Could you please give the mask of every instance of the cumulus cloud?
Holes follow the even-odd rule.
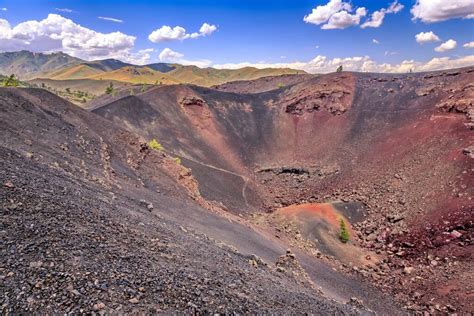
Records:
[[[23,49],[40,52],[45,52],[62,51],[73,56],[86,59],[111,58],[119,58],[130,54],[130,50],[134,47],[135,37],[118,32],[102,33],[89,29],[75,23],[71,20],[56,14],[49,14],[46,19],[40,21],[34,20],[26,21],[12,27],[7,20],[0,19],[0,50],[6,51],[21,50]]]
[[[203,23],[200,28],[199,32],[187,33],[185,28],[178,26],[172,27],[165,25],[158,29],[152,32],[148,37],[149,41],[156,43],[168,41],[182,40],[189,39],[193,39],[201,37],[210,35],[217,30],[217,26],[206,23]]]
[[[461,18],[470,19],[474,18],[474,4],[473,0],[417,0],[416,4],[412,7],[411,11],[414,20],[419,19],[424,22],[427,23],[442,21],[454,18]]]
[[[355,14],[352,14],[344,10],[336,13],[331,16],[327,23],[322,26],[321,29],[343,29],[353,25],[359,25],[361,17],[366,16],[367,12],[366,8],[361,7],[356,10]]]
[[[288,68],[304,70],[311,73],[323,73],[334,72],[338,66],[342,65],[344,70],[364,72],[381,72],[398,73],[409,72],[410,70],[417,71],[428,71],[453,68],[457,68],[474,65],[474,55],[467,56],[455,59],[450,59],[449,57],[439,58],[434,58],[426,62],[422,62],[411,60],[404,60],[398,64],[378,63],[367,56],[340,58],[329,58],[320,55],[307,62],[277,63],[253,63],[247,62],[237,63],[219,64],[213,65],[213,67],[223,69],[236,69],[244,67],[269,68]]]
[[[170,61],[174,62],[180,58],[181,58],[185,55],[184,54],[174,51],[169,48],[164,48],[159,55],[160,62],[161,61],[166,62],[170,62]]]
[[[473,42],[469,42],[464,44],[463,47],[466,48],[474,48],[474,40]]]
[[[68,13],[72,13],[73,11],[73,10],[66,8],[55,8],[56,12],[57,11]]]
[[[456,40],[450,39],[449,40],[443,43],[437,47],[435,49],[436,52],[444,52],[456,48],[457,44]]]
[[[304,22],[318,25],[322,24],[321,29],[343,29],[347,27],[360,24],[362,17],[366,16],[368,12],[365,7],[358,8],[354,11],[350,3],[339,0],[331,0],[324,5],[320,5],[313,9],[311,13],[303,17]],[[397,1],[392,2],[388,8],[383,8],[372,13],[370,18],[360,26],[362,28],[372,27],[376,28],[382,25],[384,19],[386,14],[395,14],[402,10],[405,7]]]
[[[100,16],[98,18],[103,20],[110,21],[118,23],[123,23],[123,20],[110,17],[106,17]]]
[[[148,48],[146,49],[142,49],[135,53],[130,53],[125,56],[122,57],[121,60],[132,64],[139,65],[143,65],[149,63],[151,59],[151,53],[155,52],[156,51],[152,48]]]
[[[199,33],[203,35],[204,36],[210,35],[211,34],[217,30],[217,27],[215,25],[211,25],[207,23],[204,23],[201,27],[199,31]]]
[[[160,53],[159,55],[159,59],[161,62],[176,63],[184,65],[194,65],[198,67],[204,68],[210,66],[212,62],[208,60],[190,60],[184,59],[184,54],[172,50],[172,49],[168,48],[164,48]]]
[[[303,20],[308,23],[319,25],[324,23],[328,21],[331,16],[336,13],[343,10],[350,11],[351,9],[351,5],[340,0],[331,0],[325,5],[318,6],[313,9],[311,13],[305,16]]]
[[[367,14],[367,10],[363,7],[357,9],[354,14],[351,4],[340,0],[331,0],[325,5],[321,5],[314,8],[310,14],[304,16],[303,20],[307,23],[319,25],[323,24],[320,29],[343,29],[352,25],[357,25],[360,23],[360,19]]]
[[[166,25],[161,27],[161,28],[154,31],[148,36],[149,40],[156,43],[157,42],[168,41],[177,40],[181,40],[185,39],[186,35],[186,31],[183,27],[177,26],[173,28],[171,28],[171,27]]]
[[[381,43],[376,39],[372,39],[372,43],[377,44]]]
[[[384,8],[373,12],[371,15],[370,19],[365,22],[361,25],[361,28],[365,28],[369,27],[376,28],[380,27],[382,24],[386,14],[395,14],[401,11],[404,7],[404,6],[397,1],[393,1],[388,8]]]
[[[431,31],[429,32],[421,32],[415,35],[416,41],[417,42],[421,44],[428,42],[439,41],[440,41],[440,39],[436,34]]]
[[[1,9],[0,7],[0,11],[7,11],[7,8],[6,7],[2,7]]]

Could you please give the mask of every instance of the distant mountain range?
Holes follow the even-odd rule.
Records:
[[[304,71],[285,68],[274,68],[260,69],[249,67],[238,69],[226,69],[202,68],[177,64],[159,63],[144,65],[134,65],[114,59],[109,59],[93,61],[86,61],[61,52],[48,54],[24,51],[0,53],[0,74],[7,75],[14,74],[23,80],[41,79],[64,80],[75,80],[79,79],[115,81],[136,84],[169,84],[186,83],[204,86],[210,86],[238,80],[251,80],[267,76],[305,73]]]

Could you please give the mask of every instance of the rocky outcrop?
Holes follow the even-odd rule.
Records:
[[[202,107],[206,105],[206,101],[201,98],[193,96],[189,97],[185,97],[181,99],[180,104],[185,107],[192,106],[197,106]]]
[[[334,115],[339,115],[344,113],[350,108],[354,94],[354,77],[350,74],[333,74],[304,82],[293,87],[285,92],[282,97],[281,102],[285,112],[294,115],[302,115],[306,113],[310,113],[316,111],[325,110]]]

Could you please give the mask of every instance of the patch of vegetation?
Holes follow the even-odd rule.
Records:
[[[280,89],[286,86],[282,83],[279,83],[277,86],[278,89]]]
[[[340,227],[339,238],[342,243],[346,243],[349,241],[349,237],[350,237],[349,233],[347,229],[345,221],[341,218],[340,221]]]
[[[338,72],[338,73],[343,71],[343,66],[341,65],[337,68],[336,72]]]
[[[15,87],[19,86],[20,82],[13,73],[10,76],[3,79],[2,82],[2,86],[7,87]]]
[[[174,160],[177,164],[181,164],[181,159],[178,157],[176,157],[172,159],[174,159]]]
[[[164,150],[163,146],[155,139],[152,139],[148,144],[149,147],[154,150],[160,151]]]
[[[112,94],[114,94],[114,90],[115,92],[113,85],[113,84],[114,83],[110,82],[108,87],[106,88],[105,93],[109,95]]]

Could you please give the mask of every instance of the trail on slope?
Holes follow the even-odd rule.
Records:
[[[178,154],[169,150],[162,150],[165,152],[173,156],[178,156],[176,157],[182,158],[200,165],[209,168],[226,173],[231,174],[235,176],[240,177],[243,181],[242,189],[241,193],[243,198],[245,202],[245,205],[248,209],[249,205],[247,198],[246,191],[248,184],[248,183],[250,179],[249,178],[245,176],[232,171],[228,170],[218,167],[202,162],[196,160],[187,156],[180,154]]]

